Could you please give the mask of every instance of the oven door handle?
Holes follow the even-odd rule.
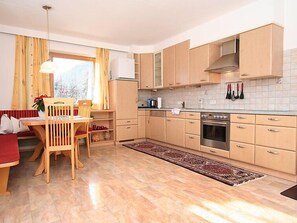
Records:
[[[226,126],[229,124],[226,122],[220,122],[210,121],[212,122],[206,121],[202,121],[203,125],[204,124],[215,126]]]

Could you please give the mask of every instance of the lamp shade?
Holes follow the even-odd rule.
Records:
[[[54,62],[49,59],[50,60],[48,60],[41,64],[41,66],[39,72],[42,73],[55,73],[58,67]]]

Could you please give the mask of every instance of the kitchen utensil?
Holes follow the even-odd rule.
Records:
[[[157,100],[157,106],[159,110],[162,106],[162,101],[161,97],[158,97]]]
[[[241,85],[241,90],[240,97],[238,98],[243,99],[244,99],[243,86],[243,82]]]
[[[227,88],[226,99],[229,99],[229,84],[227,84]]]
[[[157,100],[153,99],[151,99],[150,103],[150,107],[153,108],[157,108]]]
[[[239,83],[237,83],[237,96],[236,94],[235,99],[239,99]]]
[[[231,99],[231,84],[229,82],[228,87],[228,98],[226,99]]]
[[[232,91],[231,100],[234,101],[235,101],[235,85],[233,82],[232,87]]]

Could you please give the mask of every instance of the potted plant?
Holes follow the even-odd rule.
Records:
[[[31,106],[36,109],[37,109],[39,116],[40,117],[44,118],[44,114],[45,108],[43,98],[47,98],[49,97],[45,94],[46,95],[40,95],[40,96],[35,98],[34,100],[34,104]]]

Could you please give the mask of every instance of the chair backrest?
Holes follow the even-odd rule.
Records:
[[[46,144],[47,148],[51,148],[51,150],[64,150],[71,149],[74,145],[74,125],[73,116],[74,112],[73,110],[74,98],[44,98],[45,110],[45,117],[46,139]]]
[[[92,100],[79,100],[78,103],[79,106],[78,111],[78,116],[85,117],[89,118],[90,116],[91,110]]]

